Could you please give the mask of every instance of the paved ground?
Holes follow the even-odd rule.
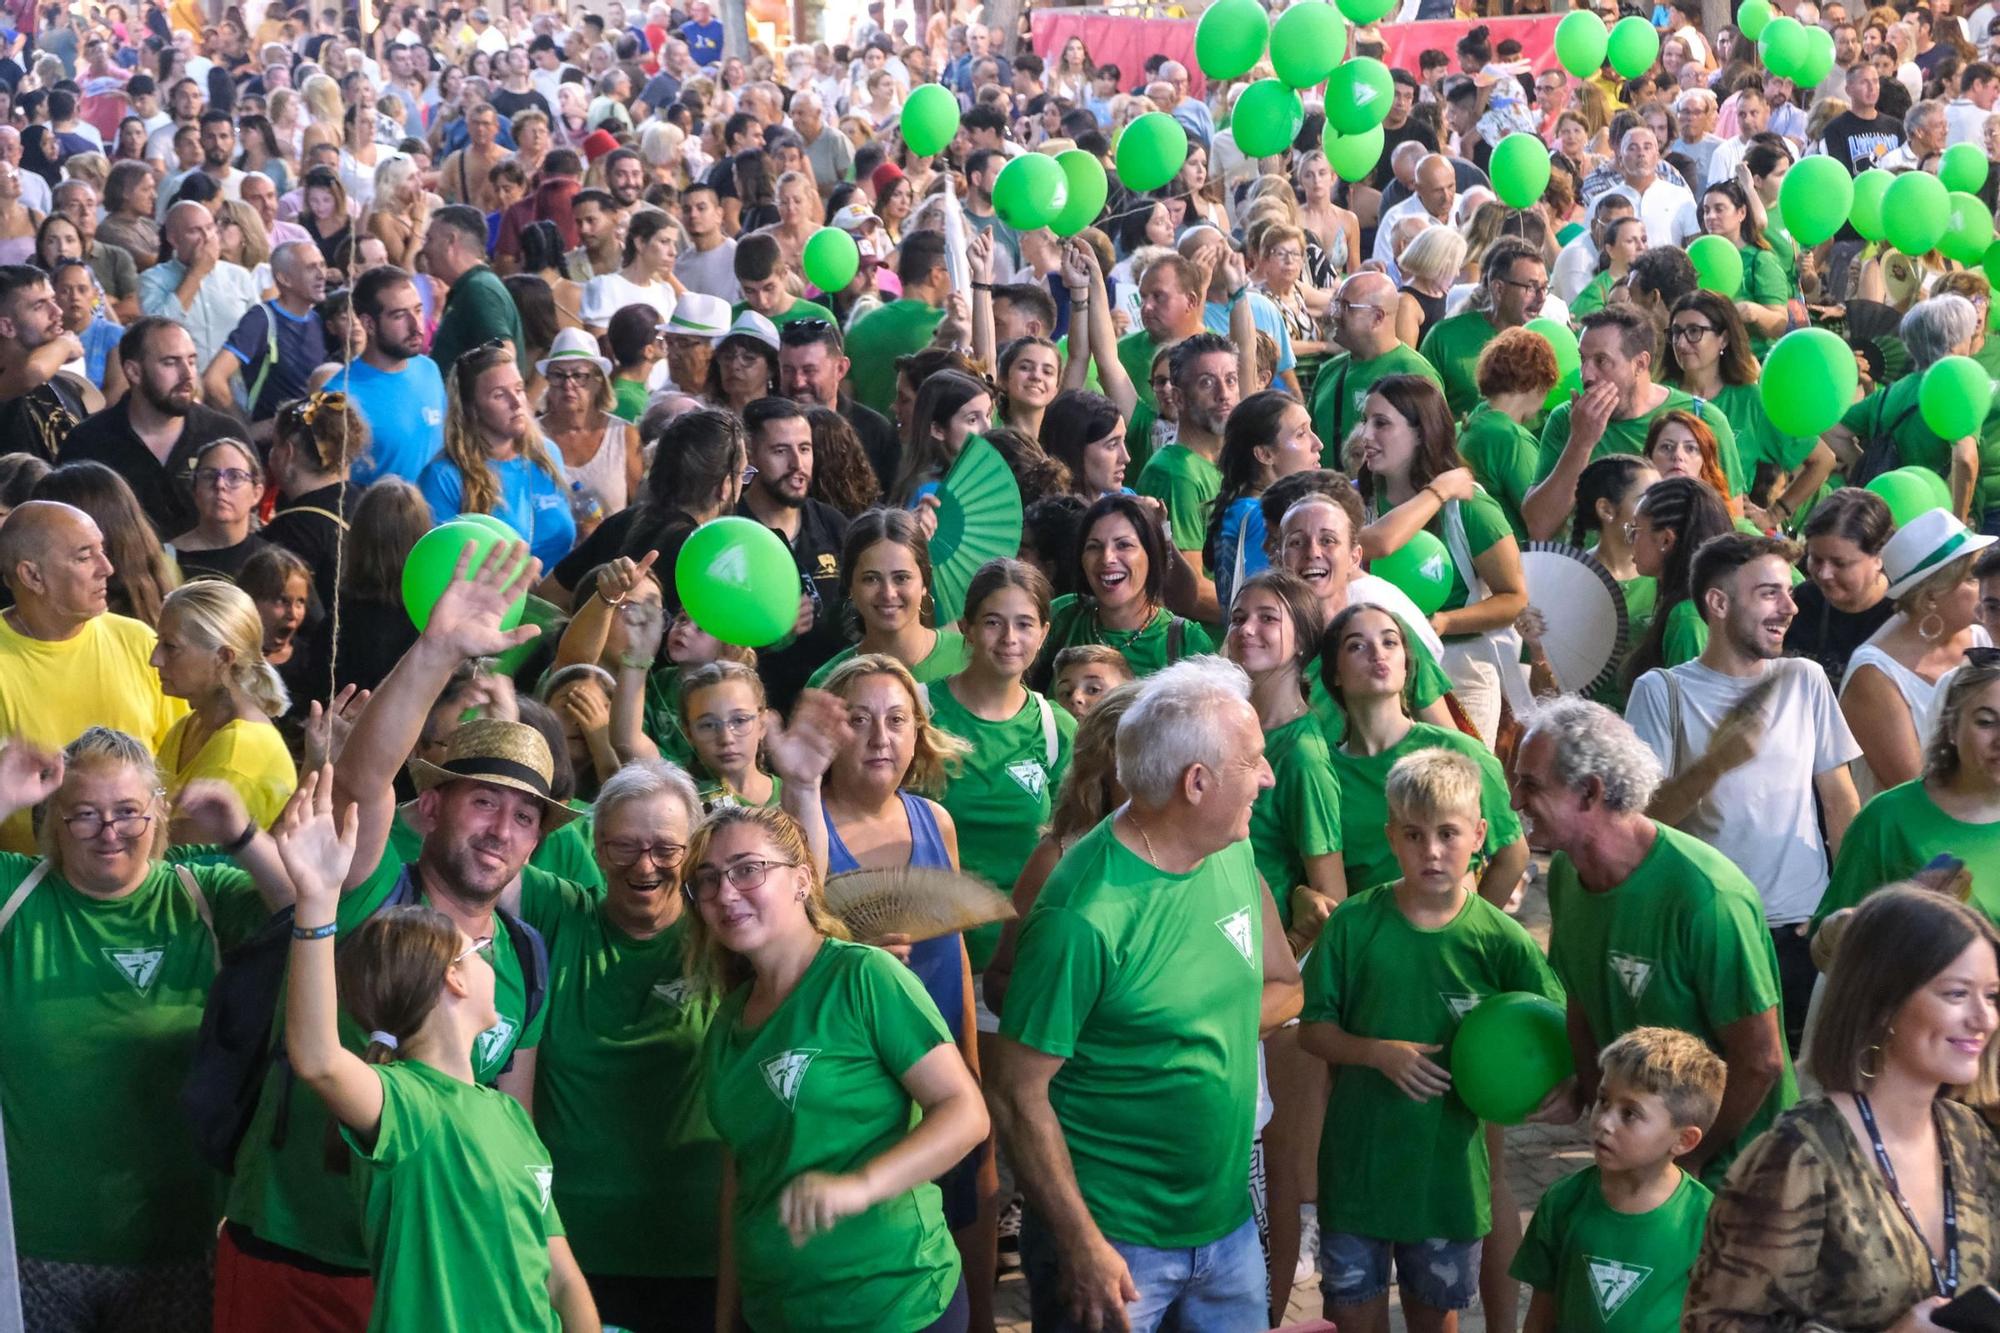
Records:
[[[1523,1226],[1549,1184],[1589,1164],[1589,1149],[1583,1136],[1571,1127],[1523,1126],[1506,1130],[1505,1168],[1521,1208]],[[1027,1290],[1018,1274],[1008,1274],[998,1289],[998,1327],[1002,1333],[1029,1333]],[[1546,948],[1548,931],[1547,901],[1539,875],[1547,859],[1537,855],[1535,878],[1526,892],[1518,918]],[[1317,1278],[1294,1290],[1287,1323],[1319,1319],[1321,1312]],[[1459,1320],[1459,1333],[1487,1333],[1484,1312],[1476,1305]],[[1404,1328],[1399,1311],[1391,1309],[1391,1328],[1398,1333]],[[1525,1317],[1528,1299],[1524,1288],[1519,1303],[1519,1313]],[[1516,1333],[1497,1329],[1492,1333]]]

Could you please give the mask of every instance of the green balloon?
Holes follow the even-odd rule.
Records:
[[[1758,40],[1759,52],[1766,67],[1773,73],[1785,78],[1795,78],[1806,53],[1806,35],[1803,25],[1789,16],[1779,16],[1771,20]]]
[[[1344,61],[1329,75],[1325,92],[1325,112],[1329,124],[1340,134],[1359,134],[1378,126],[1384,121],[1393,102],[1394,86],[1389,70],[1381,61],[1365,56]]]
[[[925,83],[914,89],[904,103],[900,118],[900,132],[905,145],[918,156],[929,156],[943,151],[957,134],[960,121],[960,111],[956,96],[941,84]]]
[[[1608,59],[1614,70],[1626,78],[1634,78],[1650,69],[1658,59],[1660,44],[1658,32],[1647,19],[1635,15],[1620,20],[1610,31],[1607,46]]]
[[[1412,539],[1387,555],[1371,562],[1369,572],[1385,579],[1403,591],[1426,617],[1440,609],[1449,593],[1452,573],[1452,559],[1441,541],[1429,532],[1420,530]]]
[[[433,608],[450,584],[461,556],[466,554],[465,573],[468,578],[481,566],[494,548],[523,541],[518,533],[491,515],[466,515],[428,531],[414,545],[406,558],[400,585],[404,604],[414,626],[420,631],[425,628]],[[501,629],[512,629],[520,623],[526,600],[525,592],[503,613]]]
[[[1967,265],[1980,263],[1995,238],[1994,220],[1990,211],[1975,195],[1961,191],[1952,191],[1947,194],[1948,206],[1947,228],[1938,243],[1939,248],[1947,257]]]
[[[1888,243],[1906,255],[1920,256],[1937,247],[1950,223],[1949,193],[1938,178],[1927,173],[1911,171],[1896,176],[1883,195],[1883,213]]]
[[[1304,109],[1298,93],[1276,78],[1261,80],[1248,86],[1237,101],[1230,123],[1237,148],[1250,159],[1281,155],[1290,148],[1303,123]]]
[[[1338,9],[1352,23],[1363,26],[1375,23],[1396,8],[1399,0],[1338,0]]]
[[[1766,0],[1745,0],[1737,12],[1737,26],[1743,37],[1756,42],[1774,16],[1773,6]]]
[[[1976,192],[1985,184],[1990,168],[1989,160],[1979,145],[1964,142],[1951,145],[1943,153],[1937,175],[1948,189],[1954,191]]]
[[[1463,1018],[1451,1040],[1450,1063],[1452,1090],[1482,1121],[1511,1126],[1523,1122],[1558,1084],[1575,1073],[1564,1008],[1542,996],[1527,992],[1502,992],[1483,999]]]
[[[842,291],[851,283],[859,269],[860,256],[857,244],[849,233],[837,227],[820,227],[809,237],[802,254],[802,267],[806,279],[823,293],[832,294]]]
[[[1923,514],[1937,507],[1932,501],[1932,492],[1925,482],[1901,469],[1878,475],[1864,487],[1884,500],[1897,527],[1901,527]]]
[[[1066,173],[1051,155],[1029,151],[1007,162],[994,181],[993,201],[996,214],[1017,232],[1033,230],[1047,226],[1060,214],[1067,202],[1068,190]]]
[[[1093,153],[1073,148],[1057,155],[1056,161],[1066,177],[1068,198],[1058,215],[1049,225],[1057,236],[1066,237],[1075,235],[1094,223],[1103,210],[1108,194],[1108,179],[1102,164]]]
[[[798,617],[801,593],[800,575],[790,552],[773,531],[754,519],[733,515],[712,520],[695,529],[680,550],[674,569],[675,586],[684,609],[698,627],[726,643],[761,648],[788,635]]]
[[[1558,24],[1554,41],[1558,61],[1569,74],[1580,79],[1594,76],[1603,65],[1608,50],[1609,32],[1601,18],[1590,10],[1573,10]]]
[[[1950,486],[1942,475],[1922,465],[1908,465],[1895,471],[1914,477],[1925,489],[1930,498],[1930,508],[1944,508],[1951,504]]]
[[[1780,434],[1814,438],[1838,423],[1854,399],[1859,373],[1853,351],[1836,333],[1821,327],[1804,327],[1787,332],[1769,351],[1760,381],[1760,395],[1767,417]]]
[[[1780,187],[1779,204],[1785,225],[1796,242],[1805,247],[1815,246],[1835,235],[1846,221],[1853,204],[1855,192],[1854,181],[1837,160],[1825,155],[1813,155],[1799,160],[1787,173]]]
[[[1884,214],[1884,197],[1888,188],[1896,178],[1891,172],[1873,167],[1857,175],[1853,182],[1853,199],[1849,220],[1858,234],[1868,241],[1880,241],[1886,233],[1886,222]]]
[[[1939,360],[1923,372],[1918,391],[1919,411],[1925,425],[1942,440],[1955,441],[1978,433],[1992,405],[1993,383],[1986,370],[1970,357],[1954,355]]]
[[[1185,128],[1169,114],[1155,111],[1138,117],[1119,135],[1115,152],[1116,172],[1122,184],[1130,191],[1142,194],[1167,184],[1179,171],[1187,156],[1188,140]]]
[[[1580,370],[1580,351],[1577,335],[1568,324],[1546,317],[1538,317],[1524,325],[1527,330],[1541,335],[1550,345],[1554,353],[1557,370],[1557,380],[1545,399],[1545,407],[1550,408],[1567,399]]]
[[[1492,151],[1489,168],[1491,182],[1497,196],[1512,209],[1527,209],[1539,201],[1551,176],[1551,160],[1547,146],[1536,136],[1525,132],[1516,132],[1506,136]]]
[[[1736,246],[1721,236],[1703,235],[1687,245],[1687,253],[1694,266],[1700,288],[1734,299],[1743,284],[1743,265],[1742,256]]]
[[[1338,9],[1322,0],[1302,0],[1286,10],[1273,25],[1270,38],[1270,58],[1276,77],[1293,89],[1304,89],[1322,84],[1344,57],[1347,43],[1346,25]]]
[[[1833,39],[1829,30],[1813,24],[1804,28],[1804,50],[1795,68],[1793,76],[1800,88],[1810,90],[1826,79],[1832,70],[1835,58]]]
[[[1195,48],[1197,66],[1209,79],[1226,80],[1238,77],[1250,70],[1263,55],[1270,36],[1270,21],[1263,7],[1254,0],[1217,0],[1203,12],[1197,28]]]
[[[1381,156],[1386,135],[1379,125],[1359,134],[1338,136],[1323,141],[1322,149],[1338,179],[1350,182],[1362,181],[1373,171]]]

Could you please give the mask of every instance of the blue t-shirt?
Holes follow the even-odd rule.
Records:
[[[369,453],[352,467],[352,482],[365,486],[384,476],[395,476],[414,483],[441,449],[446,400],[441,374],[429,356],[420,355],[410,358],[399,372],[386,372],[358,359],[347,370],[335,375],[327,388],[347,392],[370,429],[372,442]]]
[[[85,373],[90,383],[100,388],[104,387],[109,355],[123,337],[124,326],[98,315],[80,336],[85,355]]]
[[[690,20],[680,28],[680,35],[687,45],[694,64],[698,67],[704,67],[721,62],[724,36],[723,24],[718,20],[712,18],[708,23],[702,24]]]
[[[1259,496],[1244,496],[1235,501],[1225,512],[1216,542],[1216,567],[1211,572],[1225,619],[1236,589],[1235,576],[1239,549],[1242,557],[1242,575],[1246,579],[1270,565],[1265,549],[1266,529]]]
[[[274,301],[261,301],[249,309],[223,344],[242,364],[240,375],[245,398],[263,376],[255,401],[249,404],[251,421],[262,421],[274,417],[280,404],[303,396],[310,374],[329,359],[323,322],[314,310],[296,317]],[[277,357],[266,373],[265,364],[272,350],[272,314],[276,314],[275,339]]]
[[[1271,300],[1261,293],[1251,292],[1242,298],[1250,302],[1254,328],[1270,336],[1279,350],[1275,373],[1280,374],[1295,369],[1297,362],[1290,335],[1282,314]],[[1205,303],[1204,326],[1210,332],[1227,335],[1230,330],[1230,307],[1225,303],[1210,301]],[[1245,394],[1270,386],[1266,385],[1252,386],[1244,385]]]
[[[560,475],[554,480],[525,457],[486,463],[498,479],[500,496],[491,513],[519,533],[546,569],[568,554],[576,539],[576,526],[569,504],[568,479],[563,475],[560,453],[551,445],[545,446]],[[443,524],[463,512],[463,478],[456,465],[441,456],[425,467],[417,483],[437,523]]]

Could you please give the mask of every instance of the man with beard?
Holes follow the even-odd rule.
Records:
[[[983,149],[971,153],[966,166],[967,193],[965,207],[966,219],[971,227],[994,238],[993,282],[999,284],[1011,282],[1021,265],[1020,240],[1016,231],[996,215],[992,192],[1000,171],[1010,161],[1003,151]]]
[[[439,192],[449,204],[470,204],[484,213],[496,210],[488,178],[494,167],[513,156],[510,149],[499,142],[499,114],[489,103],[478,103],[464,114],[468,140],[466,146],[450,154],[442,163],[439,172]]]
[[[221,189],[223,199],[239,200],[246,173],[233,166],[236,145],[235,127],[229,111],[212,108],[201,115],[198,132],[203,160],[198,166],[171,176],[162,187],[161,198],[171,200],[185,181],[197,171],[207,174]]]
[[[92,460],[106,464],[127,481],[159,537],[165,541],[194,527],[197,517],[193,499],[193,470],[198,449],[216,439],[242,437],[243,425],[236,417],[209,409],[198,401],[200,363],[189,331],[170,319],[148,316],[128,328],[118,344],[118,365],[128,389],[117,403],[83,420],[62,447],[61,462]]]
[[[577,283],[586,283],[593,277],[618,271],[623,263],[616,200],[608,191],[592,188],[578,190],[571,200],[571,218],[580,243],[565,254],[565,275]]]
[[[1784,637],[1796,613],[1789,576],[1799,551],[1782,539],[1731,533],[1708,540],[1693,556],[1691,593],[1708,629],[1707,647],[1695,661],[1646,673],[1635,682],[1625,716],[1660,761],[1666,776],[1647,813],[1706,843],[1736,864],[1761,894],[1777,955],[1790,1048],[1798,1049],[1815,974],[1805,928],[1827,887],[1829,859],[1860,804],[1847,764],[1861,755],[1821,665],[1809,659],[1784,657]],[[1951,537],[1976,547],[1949,513],[1940,510],[1924,518],[1937,526],[1940,552],[1925,576],[1963,556]]]
[[[577,816],[551,795],[552,757],[541,733],[494,708],[452,730],[435,762],[412,757],[434,704],[467,659],[495,655],[536,635],[532,627],[501,631],[504,609],[533,583],[538,567],[520,543],[496,548],[484,564],[448,585],[416,643],[384,680],[356,723],[333,771],[336,818],[358,815],[356,851],[341,898],[338,925],[344,936],[382,909],[421,904],[446,915],[478,948],[492,969],[497,1022],[477,1037],[470,1056],[474,1079],[528,1102],[545,1014],[549,968],[543,938],[508,908],[524,892],[559,895],[565,884],[527,862],[542,839]],[[245,1329],[362,1327],[374,1293],[359,1211],[353,1201],[348,1153],[328,1153],[330,1122],[323,1102],[275,1062],[239,1152],[217,1259],[216,1326]],[[406,768],[417,795],[407,822],[422,841],[415,859],[406,865],[393,849],[398,777]],[[364,1035],[350,1030],[345,1039],[358,1049]]]
[[[759,652],[759,669],[772,708],[788,713],[793,698],[815,669],[845,645],[841,613],[843,578],[839,560],[849,520],[830,506],[809,497],[814,463],[811,426],[805,409],[791,398],[771,396],[751,401],[743,412],[751,474],[737,511],[768,526],[784,540],[793,555],[805,589],[791,641]]]
[[[446,403],[442,376],[435,362],[424,353],[424,310],[412,275],[394,266],[380,266],[361,275],[352,291],[352,308],[368,338],[362,354],[326,385],[329,391],[344,391],[371,427],[371,448],[353,467],[353,483],[363,487],[386,475],[415,483],[422,470],[439,453]]]
[[[628,148],[620,148],[607,155],[604,160],[603,178],[619,215],[628,220],[633,212],[642,205],[642,198],[645,187],[645,164],[636,151]]]
[[[85,355],[80,340],[65,330],[62,307],[57,303],[47,275],[32,265],[0,266],[0,363],[20,368],[0,392],[14,391],[0,400],[0,434],[5,452],[28,452],[52,463],[67,460],[66,443],[86,412],[77,388],[56,373],[63,366]]]
[[[496,338],[512,343],[518,368],[527,373],[527,349],[519,310],[503,281],[486,263],[487,220],[476,208],[454,204],[434,212],[421,252],[428,274],[448,288],[445,303],[431,342],[430,355],[440,372],[449,372],[461,354]]]
[[[797,404],[835,409],[854,428],[881,486],[886,491],[897,474],[901,448],[897,431],[886,416],[854,400],[843,388],[851,363],[844,353],[838,325],[828,322],[804,319],[780,327],[779,370],[782,393]]]
[[[1135,489],[1141,495],[1156,498],[1165,506],[1173,543],[1192,570],[1201,571],[1209,513],[1222,484],[1218,463],[1225,424],[1242,396],[1238,347],[1221,334],[1203,332],[1180,342],[1170,355],[1170,373],[1178,411],[1177,440],[1152,454],[1139,474]],[[1211,624],[1219,614],[1212,584],[1204,577],[1194,618]]]
[[[1525,325],[1539,314],[1548,292],[1548,273],[1540,249],[1517,237],[1501,237],[1492,244],[1481,264],[1482,279],[1467,310],[1437,321],[1423,339],[1419,352],[1437,373],[1454,418],[1462,418],[1480,403],[1476,369],[1481,352],[1501,331]]]
[[[164,232],[173,256],[141,273],[139,285],[140,305],[145,314],[166,318],[184,326],[193,338],[201,366],[206,366],[261,295],[249,271],[221,258],[221,240],[215,217],[205,205],[184,201],[168,210]]]

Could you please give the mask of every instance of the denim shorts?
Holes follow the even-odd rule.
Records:
[[[1323,1297],[1329,1305],[1364,1305],[1388,1291],[1392,1254],[1396,1278],[1404,1299],[1444,1312],[1468,1309],[1478,1292],[1482,1240],[1465,1241],[1434,1239],[1412,1242],[1396,1242],[1348,1233],[1325,1232],[1321,1236],[1320,1257]]]

